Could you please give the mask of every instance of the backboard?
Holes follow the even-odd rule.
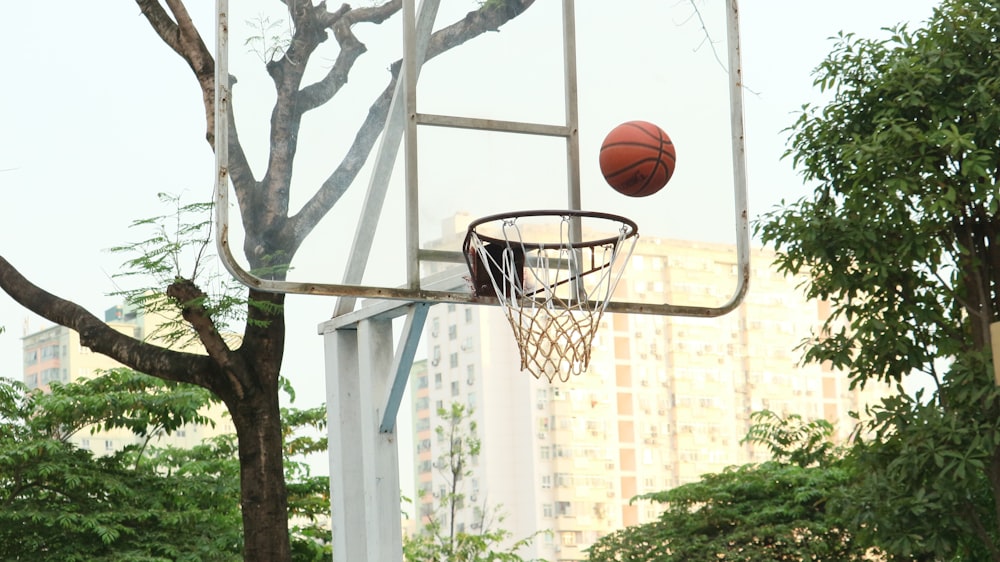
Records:
[[[578,12],[573,1],[538,2],[493,33],[485,33],[442,53],[439,40],[473,8],[475,3],[426,0],[418,8],[408,0],[382,24],[359,22],[323,31],[331,38],[303,61],[302,81],[291,85],[299,97],[291,110],[276,106],[276,88],[285,64],[298,53],[285,3],[260,0],[232,4],[220,0],[216,76],[234,76],[238,81],[216,79],[217,217],[220,249],[229,270],[245,284],[268,291],[341,296],[335,315],[352,311],[358,298],[495,304],[495,299],[473,295],[461,247],[468,223],[481,216],[528,209],[600,210],[628,217],[638,224],[641,243],[662,238],[734,240],[733,268],[719,282],[731,296],[716,303],[673,303],[653,297],[634,301],[626,291],[609,301],[608,312],[717,316],[735,308],[745,294],[749,265],[742,94],[736,3],[621,2],[611,10],[586,5]],[[288,185],[287,215],[297,217],[316,211],[316,194],[334,201],[297,250],[283,279],[274,280],[253,274],[242,249],[249,247],[231,176],[235,155],[250,169],[257,187],[272,179],[276,163],[271,147],[295,142]],[[599,174],[597,154],[603,136],[620,122],[638,119],[654,122],[671,134],[678,151],[675,176],[664,190],[647,198],[628,198],[613,191]],[[400,79],[391,87],[391,68],[400,60]],[[349,81],[336,75],[346,64],[354,64]],[[322,103],[313,102],[324,87],[335,93]],[[275,127],[290,130],[291,139],[274,134]],[[369,119],[381,123],[385,126],[364,128]],[[429,40],[433,57],[424,64]]]

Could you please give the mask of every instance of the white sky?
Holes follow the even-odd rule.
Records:
[[[201,96],[189,68],[154,35],[133,2],[89,3],[74,0],[6,3],[0,10],[0,46],[5,54],[5,86],[0,93],[0,253],[44,289],[79,303],[98,315],[115,303],[111,275],[123,260],[105,249],[136,238],[130,221],[167,212],[157,201],[157,192],[184,193],[188,201],[209,199],[212,188],[212,156],[205,140]],[[623,213],[638,220],[641,232],[672,237],[729,241],[733,239],[725,76],[713,57],[688,2],[680,0],[601,2],[577,1],[584,207]],[[820,98],[809,74],[831,48],[829,37],[844,29],[868,37],[897,22],[926,20],[935,2],[927,0],[842,0],[836,3],[801,0],[747,0],[741,3],[743,64],[746,85],[757,93],[745,95],[751,217],[807,192],[787,161],[781,160],[788,127],[802,104]],[[562,120],[556,1],[540,0],[514,23],[428,65],[421,81],[421,111],[549,122]],[[484,214],[519,208],[540,208],[551,196],[558,203],[562,164],[561,145],[531,140],[515,146],[502,139],[481,144],[469,137],[429,131],[421,170],[427,198],[447,202],[427,206],[422,212],[426,236],[433,236],[437,220],[459,209]],[[607,129],[630,118],[655,121],[675,138],[679,167],[667,190],[650,198],[627,200],[608,189],[597,173],[596,150]],[[288,299],[289,334],[285,374],[294,382],[303,407],[323,401],[323,344],[315,329],[332,311],[333,298],[293,296]],[[47,325],[2,294],[0,304],[0,375],[21,377],[20,337],[26,324],[32,331]],[[347,135],[322,136],[304,155],[340,154],[364,114],[372,89],[353,79],[342,97],[360,104],[339,116]],[[341,239],[323,230],[304,250],[303,274],[330,274],[321,266],[346,251]],[[398,55],[372,40],[365,60],[375,78],[371,88],[382,89],[386,64]],[[697,0],[716,42],[725,40],[720,0]],[[253,77],[236,66],[238,102],[252,98]],[[199,0],[188,2],[210,36],[212,2]],[[474,2],[446,0],[443,14],[465,13]],[[327,169],[321,162],[300,175],[322,177]],[[254,14],[233,15],[232,33],[243,33],[238,21]],[[238,41],[232,40],[233,59],[246,55]],[[481,184],[494,185],[485,196],[471,188]],[[241,131],[249,142],[255,130],[247,122]],[[318,132],[305,131],[303,139],[320,138]],[[486,65],[478,57],[496,57]]]

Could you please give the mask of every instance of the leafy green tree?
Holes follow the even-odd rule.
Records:
[[[790,274],[808,273],[807,295],[831,303],[831,315],[822,330],[804,343],[805,358],[847,371],[853,385],[911,380],[926,390],[915,397],[902,390],[870,411],[856,457],[869,494],[857,500],[856,522],[893,555],[1000,561],[1000,394],[992,373],[990,327],[1000,316],[1000,223],[998,216],[1000,167],[1000,4],[985,0],[945,0],[921,29],[893,28],[884,39],[864,39],[843,33],[816,71],[815,84],[830,96],[821,106],[807,106],[791,130],[791,161],[814,187],[811,194],[764,215],[755,227],[764,242],[776,247],[778,268]]]
[[[28,390],[21,384],[4,378],[0,380],[0,560],[133,561],[228,561],[241,559],[243,535],[239,502],[239,464],[235,435],[222,435],[190,449],[156,446],[150,440],[190,423],[210,423],[200,413],[212,400],[207,390],[142,375],[127,369],[116,369],[90,380],[68,384],[53,384],[50,393]],[[330,551],[329,529],[321,525],[328,508],[328,479],[311,477],[298,455],[326,445],[320,441],[298,436],[288,442],[298,444],[286,460],[290,493],[290,513],[299,523],[291,527],[294,560],[308,561],[329,559]],[[136,436],[135,444],[102,458],[71,444],[69,437],[88,428],[103,429],[126,428]],[[286,432],[323,423],[326,412],[313,410],[288,410]]]
[[[377,94],[339,164],[324,154],[320,163],[306,163],[298,159],[300,127],[339,93],[367,49],[365,31],[399,14],[402,3],[394,0],[356,6],[309,2],[282,2],[279,7],[287,11],[288,36],[280,36],[278,48],[257,45],[274,88],[266,166],[251,162],[237,132],[238,115],[232,114],[228,134],[228,170],[246,235],[245,256],[252,270],[270,270],[269,277],[284,280],[287,267],[309,234],[350,188],[367,160],[383,128],[402,65],[399,60],[373,61],[377,68],[386,68],[385,88]],[[186,322],[205,353],[191,353],[121,334],[76,304],[44,291],[0,256],[0,288],[26,308],[51,321],[78,331],[82,345],[136,370],[164,380],[189,383],[209,390],[226,405],[236,429],[239,453],[245,557],[247,561],[278,562],[290,560],[291,548],[287,528],[288,495],[282,462],[280,380],[285,334],[283,296],[250,288],[240,300],[245,324],[237,344],[223,339],[224,319],[209,287],[203,285],[197,269],[175,269],[171,278],[157,289]],[[204,109],[207,143],[215,151],[215,62],[211,51],[182,0],[135,0],[154,34],[192,71]],[[534,0],[493,0],[481,3],[450,25],[439,26],[429,39],[426,52],[427,62],[489,31],[495,31],[530,7]],[[323,170],[327,177],[309,187],[292,181],[293,169]],[[100,33],[100,17],[79,29]],[[231,100],[242,95],[237,87],[231,90]],[[297,210],[292,201],[307,202]],[[170,112],[169,106],[149,109]]]
[[[174,449],[159,451],[147,447],[148,441],[160,432],[169,432],[189,422],[208,422],[197,412],[208,403],[208,392],[196,387],[183,387],[121,369],[81,384],[52,384],[51,393],[27,392],[22,384],[4,379],[0,382],[0,532],[0,558],[7,560],[238,560],[241,540],[239,508],[234,499],[238,491],[238,467],[231,461],[236,447],[232,439],[218,439],[186,452]],[[90,426],[105,428],[127,428],[141,438],[139,442],[109,456],[99,457],[68,442],[70,436]]]
[[[478,504],[472,505],[470,495],[464,490],[464,483],[473,473],[473,460],[480,454],[481,442],[476,431],[476,423],[472,417],[474,411],[455,401],[449,409],[440,408],[437,413],[444,423],[435,427],[436,436],[448,445],[434,464],[444,484],[444,493],[436,498],[438,503],[436,511],[427,517],[418,535],[404,538],[404,559],[413,562],[479,562],[494,561],[519,562],[523,560],[516,552],[531,543],[536,535],[507,544],[513,533],[500,527],[504,519],[502,504],[490,505],[485,498]],[[473,508],[474,518],[469,531],[458,529],[457,522],[460,511],[468,506]]]
[[[639,496],[631,501],[652,501],[663,505],[665,510],[657,521],[628,527],[602,538],[589,549],[591,562],[638,562],[704,560],[727,560],[753,562],[779,560],[864,560],[871,550],[854,539],[852,531],[832,506],[842,498],[853,479],[853,468],[835,451],[830,439],[833,427],[823,420],[806,422],[796,415],[782,419],[767,411],[753,414],[754,422],[746,440],[767,445],[777,460],[728,468],[720,473],[703,475],[701,480],[664,491]]]
[[[284,445],[284,460],[288,494],[288,511],[292,558],[293,562],[328,562],[332,556],[332,531],[330,525],[330,487],[329,476],[314,476],[304,457],[317,453],[327,453],[328,443],[325,433],[327,419],[326,404],[306,409],[283,407],[281,411]],[[286,393],[293,404],[295,399],[294,389],[282,378]],[[315,437],[318,433],[324,436]]]

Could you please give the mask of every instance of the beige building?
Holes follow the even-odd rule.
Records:
[[[499,309],[443,303],[431,308],[424,336],[428,365],[413,372],[413,399],[416,501],[422,516],[432,511],[443,483],[432,465],[448,445],[435,437],[436,409],[458,400],[473,407],[483,447],[472,477],[460,483],[468,500],[455,519],[458,529],[476,532],[476,514],[487,505],[502,504],[507,517],[502,526],[519,538],[547,530],[524,555],[554,561],[587,559],[584,550],[607,532],[656,518],[657,508],[642,501],[630,506],[631,497],[697,480],[701,474],[768,458],[766,449],[740,444],[749,427],[749,413],[764,409],[832,421],[843,438],[851,431],[849,413],[876,399],[878,390],[850,391],[846,377],[816,365],[801,365],[797,345],[822,323],[828,309],[823,303],[805,301],[800,291],[801,278],[785,278],[772,267],[773,253],[757,248],[752,253],[751,289],[744,303],[732,313],[716,319],[635,315],[605,315],[595,338],[589,370],[565,383],[540,381],[521,371],[511,329]],[[736,258],[733,246],[641,237],[617,291],[619,298],[636,302],[654,295],[656,302],[718,306],[729,298],[736,283]],[[455,247],[464,235],[465,217],[457,217],[440,244]]]
[[[108,357],[94,352],[81,344],[77,332],[61,326],[55,326],[25,334],[22,340],[24,362],[23,381],[29,389],[39,388],[46,389],[53,382],[69,383],[84,378],[93,378],[98,372],[122,366]],[[162,436],[152,442],[157,445],[171,445],[181,447],[191,447],[200,443],[203,439],[217,435],[236,432],[222,404],[212,407],[207,415],[216,421],[215,427],[190,424],[179,429],[169,436]],[[162,320],[117,306],[105,311],[105,321],[117,331],[139,339],[145,339],[151,335]],[[70,441],[99,455],[111,453],[137,441],[137,437],[127,430],[120,429],[93,433],[85,429],[70,437]]]

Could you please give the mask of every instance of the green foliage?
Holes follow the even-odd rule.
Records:
[[[52,385],[51,393],[30,392],[18,382],[0,378],[0,560],[132,561],[233,561],[242,559],[242,519],[239,503],[239,464],[234,435],[218,436],[190,449],[148,446],[149,438],[176,430],[187,423],[208,423],[201,412],[213,400],[203,388],[166,382],[124,369],[116,369],[80,383]],[[285,451],[294,560],[328,560],[331,554],[330,530],[323,525],[329,510],[329,478],[312,476],[298,455],[325,446],[322,440],[295,439],[295,450]],[[103,458],[68,443],[68,437],[87,427],[98,429],[124,428],[136,435],[136,443]],[[301,411],[287,408],[286,433],[294,436],[302,427],[322,427],[325,417],[320,408]]]
[[[498,527],[504,520],[502,505],[488,505],[485,499],[475,505],[469,505],[471,499],[463,488],[464,479],[472,475],[473,460],[480,454],[481,442],[476,433],[476,424],[472,417],[474,411],[457,402],[448,409],[440,408],[437,413],[444,423],[434,428],[439,440],[450,444],[433,465],[445,484],[445,493],[440,495],[436,511],[428,516],[419,534],[404,539],[404,559],[411,562],[447,561],[452,562],[519,562],[523,560],[516,552],[531,543],[537,535],[512,541],[512,532]],[[472,507],[475,520],[470,531],[457,530],[456,517],[460,509]]]
[[[310,409],[281,408],[285,462],[285,471],[290,523],[292,559],[297,562],[326,562],[332,558],[332,537],[329,525],[330,507],[329,476],[312,476],[309,465],[303,461],[302,456],[327,451],[327,439],[324,432],[327,421],[325,404]],[[290,398],[294,403],[294,392],[285,378],[281,380]],[[319,432],[323,432],[321,437],[315,437]]]
[[[817,71],[816,84],[833,94],[833,100],[821,109],[808,106],[793,127],[790,154],[805,178],[819,183],[812,196],[767,214],[756,224],[759,235],[779,250],[778,268],[789,273],[811,272],[808,296],[833,301],[833,317],[805,349],[808,360],[830,361],[834,367],[848,369],[856,384],[869,379],[896,381],[916,370],[936,374],[934,360],[971,350],[966,304],[984,288],[995,301],[995,279],[979,287],[962,273],[982,262],[975,252],[978,238],[996,230],[998,146],[1000,142],[1000,114],[994,102],[1000,95],[1000,47],[995,40],[998,16],[995,2],[945,2],[925,30],[893,29],[890,39],[875,41],[842,34],[832,53]]]
[[[214,421],[201,412],[207,405],[219,402],[207,390],[147,376],[126,368],[116,368],[104,372],[94,379],[81,379],[71,384],[52,383],[52,393],[36,395],[35,406],[44,411],[44,415],[31,419],[28,423],[51,435],[66,438],[87,427],[93,432],[119,428],[126,429],[147,441],[161,433],[171,433],[182,426],[191,423],[214,425]]]
[[[873,552],[865,542],[856,540],[854,531],[832,506],[842,503],[854,478],[852,463],[837,454],[830,440],[832,427],[822,422],[805,422],[798,416],[780,417],[767,411],[753,414],[754,422],[745,440],[767,445],[778,460],[729,468],[719,474],[706,474],[698,481],[668,490],[639,496],[631,501],[651,501],[662,505],[664,510],[657,521],[625,528],[602,538],[590,548],[590,561],[638,562],[696,560],[762,561],[767,560],[863,560]]]
[[[203,391],[177,392],[175,403],[161,381],[119,371],[83,384],[52,385],[51,394],[29,392],[19,383],[0,380],[0,559],[9,560],[184,560],[238,560],[242,541],[238,497],[238,464],[217,462],[234,454],[232,439],[212,442],[189,451],[166,449],[153,451],[137,444],[103,458],[69,444],[64,438],[88,424],[129,428],[141,439],[179,426],[185,420],[198,421],[197,408],[208,404]],[[149,397],[149,409],[142,407],[144,398]],[[115,381],[122,382],[123,388],[115,388]]]
[[[924,400],[922,393],[912,396],[901,391],[869,410],[872,420],[866,427],[873,432],[870,436],[859,436],[851,454],[857,466],[858,480],[853,490],[853,501],[844,503],[843,510],[858,530],[859,538],[879,544],[888,551],[905,557],[922,556],[951,560],[988,560],[994,556],[992,535],[998,524],[994,500],[996,493],[989,476],[1000,439],[1000,418],[983,414],[977,408],[995,400],[996,388],[976,383],[982,370],[953,367],[939,392],[950,405],[948,409]]]
[[[120,271],[114,275],[115,279],[137,281],[134,287],[120,289],[111,294],[122,298],[128,306],[144,314],[160,316],[161,321],[148,337],[183,346],[196,342],[197,338],[191,328],[180,316],[180,308],[194,306],[204,310],[218,332],[227,335],[230,344],[237,343],[232,335],[240,323],[249,322],[264,326],[268,321],[253,318],[248,312],[248,307],[259,311],[264,319],[282,312],[280,304],[241,296],[247,290],[222,269],[212,249],[212,203],[182,203],[180,196],[158,193],[159,200],[172,207],[171,213],[133,221],[132,227],[147,231],[146,237],[138,242],[112,247],[111,252],[128,256]],[[254,270],[254,274],[264,278],[283,275],[288,269],[287,264],[272,255],[261,260],[276,265]],[[188,283],[197,288],[194,299],[184,303],[167,296],[168,287]]]
[[[928,391],[914,398],[902,391],[871,409],[854,453],[864,485],[857,490],[855,521],[893,556],[1000,560],[998,521],[1000,458],[1000,392],[994,384],[989,349],[989,325],[1000,317],[1000,221],[998,217],[1000,164],[1000,4],[985,0],[945,0],[922,29],[893,28],[879,41],[840,34],[830,55],[816,70],[815,84],[831,97],[822,107],[807,106],[792,128],[788,154],[806,179],[817,185],[811,195],[764,215],[755,227],[762,240],[777,247],[777,267],[790,274],[808,272],[807,295],[830,302],[832,317],[803,346],[805,359],[847,371],[854,386],[876,381],[894,383],[922,374]]]
[[[246,25],[253,30],[244,43],[249,52],[255,53],[261,61],[266,64],[283,57],[291,42],[292,24],[282,19],[273,20],[269,17],[260,14],[257,18],[245,20]]]
[[[830,428],[822,423],[804,423],[797,415],[783,419],[768,412],[753,415],[755,422],[746,440],[767,444],[778,458],[791,459],[791,463],[776,461],[728,468],[721,473],[703,475],[700,481],[634,498],[663,504],[664,510],[657,521],[627,528],[603,537],[589,551],[591,561],[638,562],[704,560],[762,561],[775,560],[863,560],[870,549],[855,540],[850,528],[831,506],[842,496],[854,478],[850,463],[831,455]]]
[[[159,339],[169,344],[189,345],[197,340],[191,328],[180,318],[178,305],[195,304],[204,308],[221,334],[231,330],[233,325],[246,320],[246,299],[238,296],[246,291],[230,277],[219,270],[212,250],[212,203],[182,203],[180,196],[163,193],[158,193],[159,200],[173,209],[167,214],[133,221],[131,227],[145,231],[145,238],[137,242],[113,247],[108,251],[128,256],[120,271],[112,276],[117,280],[134,280],[136,286],[118,289],[111,295],[121,297],[128,306],[146,315],[157,315],[163,319],[148,337]],[[201,294],[196,303],[179,303],[166,296],[165,288],[180,280],[186,280],[199,286]]]
[[[831,440],[834,428],[828,421],[821,419],[806,421],[798,414],[791,414],[784,417],[767,410],[750,413],[751,427],[742,443],[754,443],[766,445],[775,460],[791,463],[804,468],[814,464],[819,464],[830,458],[834,446]]]
[[[700,481],[638,498],[663,504],[666,509],[658,521],[630,527],[605,536],[590,548],[590,561],[644,561],[728,560],[754,562],[766,560],[861,560],[867,549],[857,547],[838,520],[826,513],[826,502],[848,481],[849,473],[840,467],[810,468],[769,462],[730,468],[721,473],[705,475]]]

